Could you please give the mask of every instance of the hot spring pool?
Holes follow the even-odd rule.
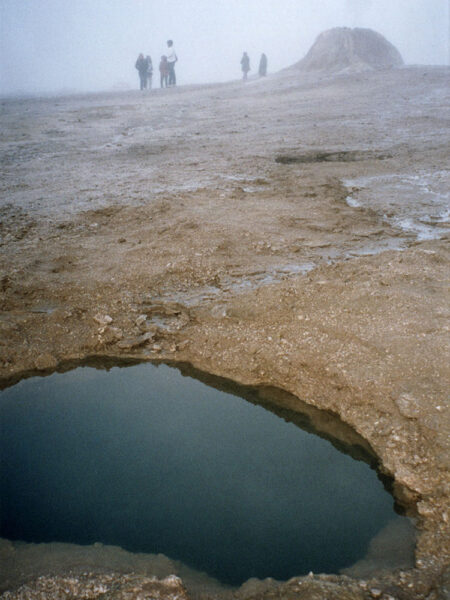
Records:
[[[337,450],[333,444],[234,394],[211,387],[166,365],[142,364],[106,370],[84,367],[43,378],[29,378],[0,393],[1,511],[1,537],[32,542],[62,541],[85,545],[100,542],[120,546],[132,552],[162,553],[233,586],[253,577],[284,579],[310,572],[336,573],[365,556],[370,540],[392,520],[406,519],[395,513],[393,499],[369,465]]]

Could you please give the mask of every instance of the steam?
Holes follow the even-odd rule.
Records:
[[[363,26],[365,18],[369,16],[373,5],[373,0],[346,0],[346,13],[349,18],[349,24],[353,27]]]
[[[263,52],[268,56],[269,74],[293,64],[302,58],[322,31],[335,27],[367,27],[379,32],[398,48],[406,63],[429,64],[446,64],[449,58],[449,0],[350,0],[282,0],[218,0],[213,4],[208,0],[167,0],[160,2],[153,0],[78,0],[70,3],[57,0],[0,0],[0,94],[55,92],[66,90],[87,91],[136,88],[138,79],[134,64],[139,53],[150,54],[157,70],[160,56],[166,52],[166,39],[173,39],[178,54],[177,77],[179,84],[227,81],[241,77],[239,60],[245,49],[251,58],[251,75],[257,72],[259,58]]]

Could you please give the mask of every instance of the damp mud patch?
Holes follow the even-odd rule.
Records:
[[[369,208],[374,211],[405,240],[420,242],[448,238],[450,227],[450,169],[429,171],[422,169],[418,171],[402,173],[386,173],[382,175],[360,177],[352,180],[342,180],[348,190],[347,203],[354,208]]]
[[[367,160],[385,160],[393,157],[388,153],[377,153],[370,151],[354,150],[356,151],[337,151],[331,152],[315,151],[299,154],[280,154],[275,158],[275,162],[282,164],[311,163],[334,162],[355,162]]]
[[[182,367],[146,363],[106,370],[82,367],[66,372],[24,380],[0,393],[1,511],[0,536],[19,548],[21,544],[75,544],[78,548],[76,566],[83,568],[83,547],[88,557],[94,544],[114,546],[133,553],[170,557],[173,572],[189,569],[230,586],[238,586],[251,578],[284,580],[311,572],[338,573],[355,565],[365,573],[380,568],[407,568],[413,565],[414,527],[397,507],[385,481],[376,474],[377,461],[366,441],[334,415],[305,406],[303,411],[289,409],[294,397],[278,389],[245,387]],[[25,570],[18,551],[7,554],[7,577],[0,589],[20,584]],[[383,564],[377,563],[376,538],[382,536]],[[388,540],[395,538],[395,552],[389,553]],[[41,561],[38,575],[47,574]],[[399,536],[404,542],[401,553],[398,549]],[[384,533],[395,528],[394,537]]]

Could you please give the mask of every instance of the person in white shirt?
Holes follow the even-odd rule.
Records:
[[[175,51],[172,40],[168,40],[167,43],[168,48],[167,55],[167,60],[169,69],[168,86],[176,86],[175,64],[178,60]]]

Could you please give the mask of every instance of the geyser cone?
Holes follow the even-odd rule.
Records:
[[[354,28],[332,28],[320,34],[306,56],[296,65],[303,70],[312,71],[316,70],[327,71],[338,71],[350,69],[364,70],[371,69],[382,69],[403,66],[403,60],[398,50],[380,34],[370,29]]]

